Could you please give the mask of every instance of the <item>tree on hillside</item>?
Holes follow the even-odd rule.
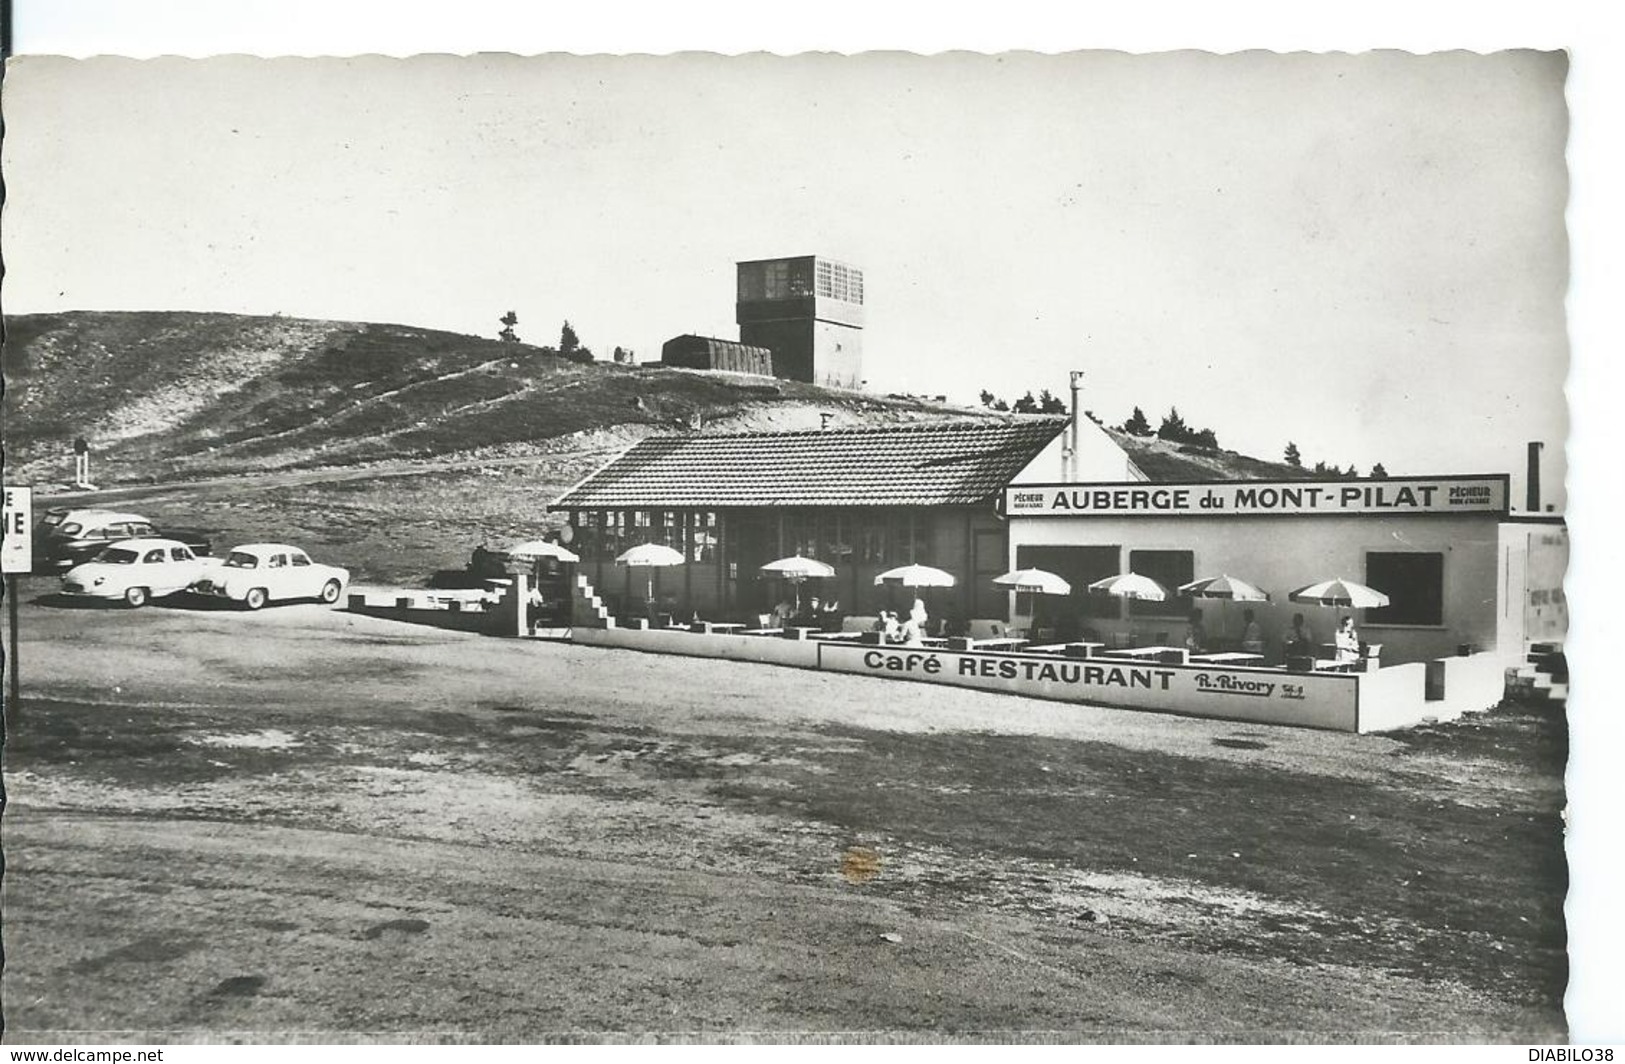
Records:
[[[1212,450],[1219,450],[1219,444],[1215,432],[1210,428],[1204,428],[1189,435],[1189,442],[1194,445]]]
[[[1038,412],[1047,414],[1066,413],[1067,409],[1066,404],[1047,389],[1043,389],[1040,393],[1038,400]]]
[[[513,310],[509,310],[498,320],[504,327],[499,333],[499,340],[506,342],[518,342],[519,338],[514,329],[518,321],[517,315]]]
[[[581,344],[578,335],[567,319],[562,324],[561,330],[558,354],[565,358],[578,363],[592,363],[595,357],[591,349]]]
[[[1163,418],[1156,435],[1161,439],[1177,442],[1185,442],[1189,437],[1189,429],[1175,406],[1171,407],[1168,415]]]
[[[1301,468],[1302,464],[1302,459],[1301,454],[1295,442],[1289,441],[1285,449],[1284,458],[1285,463],[1292,466]]]
[[[1144,437],[1153,435],[1153,430],[1141,407],[1135,406],[1132,415],[1122,426],[1122,431],[1134,436]]]
[[[1039,404],[1030,389],[1019,399],[1014,402],[1011,408],[1013,412],[1031,414],[1039,412]]]
[[[995,395],[989,390],[984,389],[980,392],[979,399],[982,406],[988,408],[993,408],[996,401]]]
[[[1385,478],[1389,476],[1387,471],[1380,461],[1372,466],[1369,477],[1378,479]]]

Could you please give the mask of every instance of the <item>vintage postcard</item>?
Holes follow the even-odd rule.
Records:
[[[1569,970],[1564,804],[1568,740],[1568,55],[1556,50],[1361,54],[1158,52],[135,59],[12,58],[4,79],[5,480],[7,496],[6,1037],[27,1042],[734,1040],[1562,1043]]]

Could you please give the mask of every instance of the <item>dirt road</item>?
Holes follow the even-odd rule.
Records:
[[[14,1037],[528,1040],[556,1037],[723,1037],[883,1031],[985,1038],[1016,1030],[1087,1039],[1551,1040],[1562,1033],[1561,727],[1516,711],[1397,738],[1344,736],[1071,707],[858,677],[467,636],[295,605],[252,615],[204,608],[70,609],[24,601],[24,716],[7,752],[5,1002]]]

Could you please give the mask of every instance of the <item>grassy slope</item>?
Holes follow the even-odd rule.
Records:
[[[1138,437],[1113,429],[1107,430],[1151,480],[1165,482],[1188,481],[1195,482],[1231,479],[1308,479],[1318,475],[1309,470],[1284,463],[1265,461],[1230,451],[1205,449],[1189,445],[1178,445],[1152,437]]]
[[[83,434],[95,448],[97,480],[106,484],[476,453],[500,453],[584,431],[624,428],[635,434],[702,421],[760,420],[763,411],[816,404],[844,420],[937,417],[964,411],[834,392],[804,384],[658,369],[576,364],[535,347],[406,326],[183,312],[74,312],[7,319],[5,420],[8,461],[21,479],[61,479],[72,438]]]

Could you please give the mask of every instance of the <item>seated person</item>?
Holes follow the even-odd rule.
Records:
[[[1343,616],[1333,637],[1336,648],[1336,660],[1340,663],[1355,663],[1361,658],[1361,646],[1359,638],[1355,630],[1352,616]]]
[[[876,629],[882,633],[882,641],[888,644],[899,644],[903,641],[902,627],[895,612],[888,610],[882,610],[877,619]]]
[[[784,628],[795,615],[795,608],[790,600],[786,599],[778,602],[768,616],[768,627]]]
[[[1254,610],[1246,609],[1243,615],[1244,626],[1242,636],[1242,649],[1257,652],[1262,650],[1263,642],[1262,631],[1255,618]]]
[[[923,647],[923,634],[920,624],[915,621],[911,612],[910,617],[902,623],[900,631],[900,644],[912,647]]]
[[[1206,642],[1205,630],[1203,624],[1203,616],[1200,610],[1193,610],[1189,617],[1184,642],[1185,649],[1190,653],[1194,654],[1203,652]]]
[[[837,633],[841,631],[843,616],[837,599],[825,602],[819,614],[818,623],[821,630],[826,633]]]

